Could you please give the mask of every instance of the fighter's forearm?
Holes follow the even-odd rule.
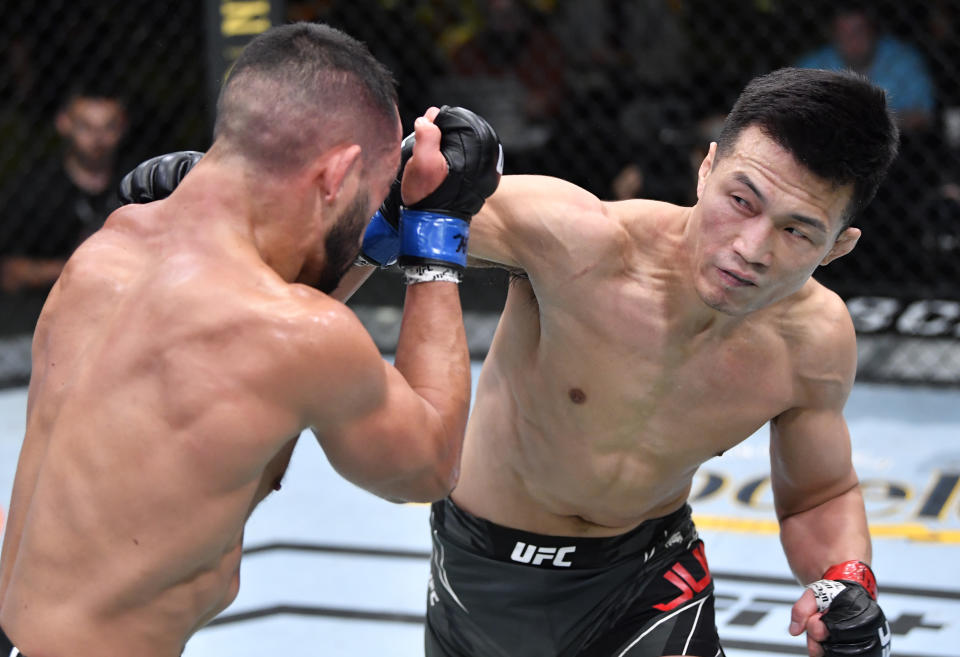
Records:
[[[461,408],[463,400],[470,396],[469,358],[460,302],[458,285],[448,282],[416,283],[407,287],[403,317],[395,357],[395,366],[404,375],[410,386],[445,417],[465,420],[466,412]]]
[[[850,560],[859,560],[869,563],[872,555],[871,544],[862,495],[859,484],[813,508],[780,518],[780,537],[788,561],[795,576],[805,584],[819,579],[830,566]]]
[[[394,362],[395,366],[413,389],[435,413],[428,413],[428,425],[418,429],[424,437],[433,437],[438,441],[436,446],[440,461],[438,470],[453,476],[459,462],[459,456],[466,424],[471,384],[469,356],[460,302],[458,285],[450,282],[430,282],[409,285],[406,292],[404,311]]]

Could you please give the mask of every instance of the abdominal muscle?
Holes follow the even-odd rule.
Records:
[[[564,536],[612,536],[627,532],[646,520],[667,515],[682,506],[686,500],[695,468],[664,478],[657,473],[671,470],[637,453],[595,453],[586,437],[553,432],[548,435],[535,427],[509,428],[498,416],[496,422],[473,422],[465,443],[459,483],[451,498],[468,512],[501,525],[542,534]]]
[[[762,338],[731,343],[702,341],[675,358],[670,357],[672,346],[653,335],[623,335],[600,339],[574,324],[544,331],[514,297],[508,305],[478,381],[476,395],[464,444],[460,478],[451,498],[466,511],[501,525],[544,534],[568,536],[609,536],[627,532],[644,521],[670,514],[686,502],[696,470],[701,464],[748,437],[781,411],[789,396],[788,379],[782,378],[783,364]],[[744,362],[764,362],[763,369],[744,370]]]
[[[491,350],[477,386],[476,397],[465,440],[459,482],[451,497],[463,509],[498,524],[543,534],[567,536],[611,536],[627,532],[648,519],[665,516],[684,505],[699,460],[691,449],[679,451],[656,428],[658,418],[638,418],[634,409],[621,408],[616,400],[603,400],[597,386],[584,385],[582,389],[565,386],[556,371],[538,371],[537,365],[510,358],[500,358]]]

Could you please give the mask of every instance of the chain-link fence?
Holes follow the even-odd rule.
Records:
[[[560,175],[606,198],[645,197],[692,204],[695,169],[738,91],[752,76],[784,65],[857,66],[887,88],[902,125],[901,154],[877,199],[858,222],[864,235],[855,252],[819,271],[818,278],[846,298],[861,337],[860,379],[960,384],[960,0],[878,0],[860,5],[820,0],[379,0],[247,1],[47,0],[42,3],[8,3],[0,33],[0,283],[2,287],[0,378],[19,383],[29,363],[23,348],[61,258],[100,222],[111,206],[116,176],[144,157],[179,148],[204,149],[209,143],[212,100],[222,70],[243,40],[278,19],[330,22],[363,40],[397,76],[405,128],[429,104],[461,104],[482,113],[497,129],[507,150],[507,171]],[[462,289],[465,307],[478,321],[471,348],[481,354],[505,293],[506,278],[499,272],[475,271]],[[392,312],[373,308],[399,306],[402,295],[397,277],[388,272],[368,284],[351,302],[388,350],[395,329]],[[116,157],[110,139],[90,135],[106,131],[103,115],[75,116],[77,97],[116,98],[122,117],[112,116]]]

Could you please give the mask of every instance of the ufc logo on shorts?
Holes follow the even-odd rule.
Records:
[[[549,562],[556,567],[571,567],[573,562],[566,560],[567,555],[571,554],[576,550],[576,546],[552,547],[539,547],[531,544],[529,545],[519,540],[515,546],[511,555],[512,560],[520,563],[536,565],[541,565],[545,562]]]

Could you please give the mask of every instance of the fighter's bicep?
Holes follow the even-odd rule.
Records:
[[[583,253],[588,241],[602,239],[602,224],[607,222],[603,205],[594,195],[566,181],[544,176],[517,175],[504,177],[499,187],[472,221],[469,248],[470,255],[481,260],[530,271],[546,269],[557,266],[569,267],[571,259]]]
[[[390,491],[391,483],[431,468],[439,459],[434,452],[436,443],[432,438],[438,431],[436,414],[423,398],[414,391],[399,372],[385,362],[381,378],[371,404],[323,425],[311,427],[331,464],[345,478],[358,485],[374,492]]]
[[[858,482],[852,463],[849,431],[841,409],[828,406],[790,409],[770,421],[771,450],[771,481],[777,513],[781,517],[807,510],[847,490]]]

